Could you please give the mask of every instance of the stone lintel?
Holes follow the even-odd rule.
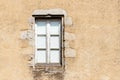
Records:
[[[32,15],[34,16],[38,16],[42,15],[40,16],[44,15],[42,16],[47,15],[60,15],[67,16],[67,14],[65,10],[61,9],[49,9],[45,10],[41,9],[42,10],[35,10]]]

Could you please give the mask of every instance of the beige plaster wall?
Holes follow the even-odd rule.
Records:
[[[32,46],[30,46],[27,40],[21,40],[20,37],[21,32],[30,28],[28,20],[31,16],[33,11],[37,9],[44,9],[61,8],[67,11],[68,15],[72,17],[73,21],[73,26],[69,27],[66,27],[66,31],[77,34],[76,35],[76,40],[70,45],[76,49],[77,55],[75,58],[66,58],[66,70],[64,74],[64,80],[119,80],[120,76],[120,24],[119,19],[120,15],[119,10],[119,0],[1,0],[0,3],[0,80],[33,80],[33,77],[32,72],[29,68],[27,62],[29,58],[28,55],[33,53]],[[48,80],[45,78],[43,78],[43,80]]]

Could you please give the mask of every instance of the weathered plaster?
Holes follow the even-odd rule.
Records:
[[[65,10],[72,19],[74,23],[72,27],[68,27],[64,29],[68,32],[73,33],[74,33],[76,37],[75,39],[74,48],[76,51],[76,57],[74,58],[66,58],[66,70],[64,76],[65,77],[61,79],[68,80],[119,80],[120,78],[120,57],[119,59],[120,53],[120,37],[119,17],[120,19],[119,11],[120,7],[119,6],[119,0],[59,0],[61,1],[55,0],[23,0],[1,0],[0,5],[0,44],[1,42],[0,51],[0,80],[33,80],[33,75],[28,65],[28,59],[29,59],[28,55],[33,53],[34,52],[32,48],[27,40],[21,40],[20,37],[21,31],[23,31],[29,29],[30,27],[28,20],[31,16],[33,11],[37,9],[46,9],[61,8]],[[45,80],[47,77],[43,76],[41,80]],[[51,80],[56,80],[52,78],[51,78]]]

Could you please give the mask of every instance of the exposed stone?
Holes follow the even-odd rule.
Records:
[[[33,54],[29,54],[28,62],[28,66],[31,66],[31,68],[34,64],[33,60],[34,62],[34,55]]]
[[[69,48],[70,46],[68,45],[70,45],[69,41],[65,41],[65,48]]]
[[[73,33],[65,32],[65,40],[66,40],[70,41],[75,40],[75,35]]]
[[[33,60],[29,61],[28,62],[28,66],[32,67],[33,66],[34,66]]]
[[[25,40],[28,40],[29,41],[29,45],[34,46],[34,34],[32,30],[25,30],[27,31],[22,31],[21,34],[20,39]],[[25,45],[24,43],[22,46]],[[24,42],[25,42],[26,41],[24,41]]]
[[[21,33],[21,37],[20,38],[24,40],[27,39],[28,40],[32,40],[34,37],[33,31],[31,30],[25,30],[27,31],[22,31]]]
[[[29,23],[32,24],[34,23],[34,17],[30,17],[28,20]]]
[[[73,41],[69,41],[69,47],[71,48],[75,48],[75,40],[71,40]]]
[[[44,10],[40,9],[42,10],[35,10],[32,15],[34,16],[41,15],[62,15],[66,16],[67,14],[65,10],[61,9],[52,9]]]
[[[34,73],[34,80],[64,80],[64,74],[62,73],[47,73],[39,71],[35,72]]]
[[[28,30],[27,33],[27,38],[28,40],[32,40],[34,38],[34,34],[32,30]]]
[[[35,45],[34,42],[36,41],[33,40],[29,40],[29,45],[34,46]]]
[[[76,57],[76,53],[75,49],[67,48],[65,50],[65,57]]]
[[[74,23],[72,23],[72,18],[70,17],[65,17],[65,24],[66,26],[70,26]]]
[[[34,28],[35,18],[34,17],[30,17],[28,20],[30,28],[29,26],[29,28],[33,30],[34,30]]]
[[[24,39],[23,40],[27,39],[27,31],[22,31],[21,34],[20,39]]]

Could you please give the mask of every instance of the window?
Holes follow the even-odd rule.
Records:
[[[52,64],[61,65],[62,63],[62,39],[63,41],[62,36],[63,33],[61,32],[63,31],[62,26],[62,19],[60,18],[35,18],[35,64],[43,64],[48,65]]]

